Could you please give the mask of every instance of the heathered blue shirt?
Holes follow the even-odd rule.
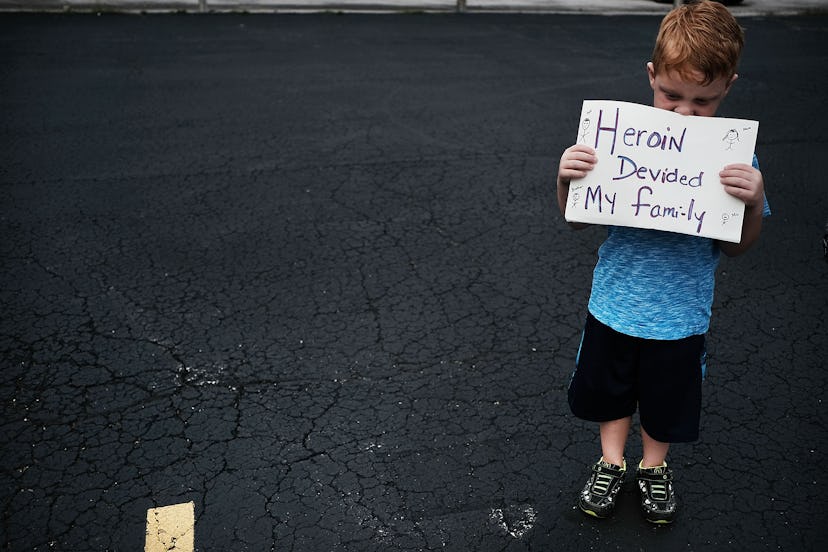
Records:
[[[606,325],[624,334],[647,339],[672,340],[705,333],[709,327],[714,290],[715,274],[720,255],[718,244],[712,239],[663,231],[618,226],[608,228],[608,237],[599,249],[599,259],[594,270],[592,289],[588,307],[593,316]],[[763,217],[771,213],[765,198]],[[753,166],[758,168],[758,161],[754,155]]]

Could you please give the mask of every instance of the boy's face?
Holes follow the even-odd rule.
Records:
[[[649,81],[654,93],[653,106],[686,115],[705,116],[714,116],[718,108],[737,76],[718,78],[707,84],[699,84],[703,79],[700,72],[698,79],[690,80],[685,79],[675,72],[662,73],[656,74],[652,62],[647,64]]]

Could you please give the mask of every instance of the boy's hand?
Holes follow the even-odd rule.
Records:
[[[562,216],[565,216],[566,206],[568,200],[569,186],[571,180],[585,177],[588,172],[592,170],[597,162],[597,157],[594,149],[586,145],[581,144],[577,144],[568,148],[562,155],[559,165],[557,179],[557,197],[560,211]],[[585,228],[587,224],[571,222],[570,225],[574,228]]]
[[[758,208],[761,213],[764,203],[764,186],[762,174],[759,170],[747,164],[733,164],[725,166],[719,174],[726,192],[744,202],[747,208]]]
[[[743,222],[740,243],[719,242],[719,246],[724,253],[730,256],[734,256],[744,253],[758,240],[762,225],[762,215],[764,203],[764,185],[762,173],[750,165],[746,164],[732,164],[724,167],[720,174],[721,182],[727,193],[745,202],[745,218]]]
[[[560,160],[558,174],[558,184],[568,185],[572,179],[577,179],[585,177],[588,172],[592,170],[597,162],[597,158],[595,150],[591,147],[583,144],[576,144],[565,150]]]

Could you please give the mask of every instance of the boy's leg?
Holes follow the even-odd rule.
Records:
[[[617,496],[621,489],[626,471],[624,450],[631,424],[632,415],[636,410],[636,384],[637,378],[636,339],[619,333],[596,320],[592,315],[588,315],[576,363],[576,369],[571,378],[568,393],[570,408],[577,417],[599,423],[603,457],[591,467],[590,475],[579,496],[578,505],[586,514],[600,518],[608,517],[614,509]]]
[[[661,466],[664,465],[670,444],[655,440],[649,435],[642,426],[641,433],[643,452],[643,458],[640,464],[645,468]]]
[[[632,417],[627,417],[621,419],[600,423],[600,435],[603,458],[608,463],[620,466],[624,464],[624,449],[631,425]]]
[[[626,463],[624,459],[624,449],[631,423],[631,416],[617,420],[600,423],[600,429],[601,443],[603,456],[592,468],[590,476],[580,494],[578,504],[582,511],[595,517],[601,518],[608,517],[615,508],[616,498],[621,488],[626,470]]]
[[[673,487],[673,475],[665,460],[672,441],[683,442],[696,440],[698,433],[701,397],[701,376],[704,353],[704,336],[692,336],[680,340],[660,342],[650,342],[642,349],[642,371],[640,403],[641,432],[644,455],[636,474],[644,517],[650,522],[660,524],[670,523],[676,518],[677,502]]]
[[[672,471],[667,467],[666,456],[669,449],[669,444],[655,440],[642,427],[641,432],[644,453],[643,458],[637,469],[637,478],[641,499],[641,505],[646,519],[652,523],[664,524],[672,522],[675,517],[677,504],[672,486]]]

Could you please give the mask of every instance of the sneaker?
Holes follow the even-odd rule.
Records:
[[[587,514],[599,518],[607,518],[612,512],[616,503],[616,497],[621,488],[626,470],[626,462],[621,466],[616,465],[605,462],[602,457],[592,468],[592,472],[586,484],[580,494],[578,504],[580,509]]]
[[[671,523],[675,517],[677,505],[672,485],[672,472],[665,463],[661,466],[650,468],[644,468],[639,464],[637,472],[637,480],[641,498],[641,504],[646,520],[652,523],[661,524]]]

